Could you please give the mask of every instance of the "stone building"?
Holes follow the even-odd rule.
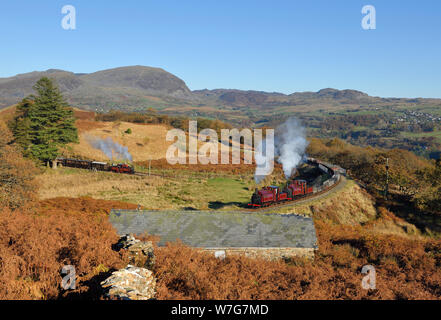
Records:
[[[290,214],[272,214],[218,211],[156,211],[134,210],[112,210],[109,219],[120,235],[131,233],[136,234],[146,233],[160,236],[159,246],[165,245],[166,242],[172,242],[179,239],[186,245],[214,252],[219,256],[234,254],[240,254],[252,257],[262,257],[269,260],[286,259],[295,256],[313,256],[317,245],[316,233],[312,218]]]

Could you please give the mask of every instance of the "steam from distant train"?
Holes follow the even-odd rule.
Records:
[[[97,137],[89,135],[85,138],[91,146],[96,149],[100,150],[111,160],[125,160],[132,161],[132,156],[128,151],[128,147],[123,146],[114,141],[109,137],[104,139]]]
[[[274,156],[265,152],[268,147],[265,138],[256,148],[257,151],[264,151],[256,153],[265,158],[265,161],[260,161],[260,163],[266,163],[275,160],[282,165],[285,176],[288,179],[294,174],[298,165],[306,159],[306,149],[308,145],[308,141],[306,139],[306,129],[297,118],[290,118],[275,129],[274,148]],[[267,172],[262,175],[255,174],[255,179],[256,183],[259,183],[271,172]],[[259,172],[264,172],[263,168],[261,166]]]

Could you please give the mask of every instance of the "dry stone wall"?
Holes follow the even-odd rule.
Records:
[[[315,253],[315,248],[212,248],[206,249],[204,248],[205,251],[214,252],[212,253],[221,256],[221,252],[225,252],[225,256],[234,255],[240,255],[245,256],[251,258],[262,258],[271,261],[282,260],[286,260],[294,257],[298,257],[313,258]]]

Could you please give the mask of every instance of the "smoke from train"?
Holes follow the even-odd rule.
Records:
[[[297,118],[289,118],[288,120],[276,128],[275,131],[274,145],[272,146],[274,150],[274,154],[268,154],[264,151],[268,148],[265,138],[256,148],[256,150],[264,152],[259,154],[266,160],[260,163],[267,163],[275,160],[282,165],[285,176],[288,179],[294,174],[297,166],[306,159],[306,149],[308,145],[308,141],[306,139],[306,129]],[[267,172],[262,175],[257,175],[257,168],[256,166],[255,182],[259,183],[271,172]],[[265,172],[261,167],[259,172]]]
[[[86,139],[91,146],[96,149],[100,150],[111,160],[125,160],[132,161],[132,155],[128,151],[128,147],[123,146],[114,141],[109,137],[103,139],[95,136],[87,135]]]

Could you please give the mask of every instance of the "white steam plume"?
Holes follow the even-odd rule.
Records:
[[[266,138],[261,140],[256,146],[254,156],[256,164],[255,176],[254,176],[256,184],[261,182],[266,176],[272,173],[274,166],[274,142],[275,140],[273,135],[270,140],[268,136]]]
[[[304,159],[307,147],[309,143],[306,139],[306,128],[295,118],[290,118],[284,123],[276,128],[275,137],[275,155],[278,163],[282,164],[285,177],[288,179],[294,174],[297,167]]]
[[[288,179],[294,174],[297,167],[304,159],[306,155],[306,149],[308,145],[308,141],[306,139],[306,128],[295,118],[290,118],[275,129],[274,148],[274,157],[271,153],[262,155],[264,154],[258,152],[255,154],[265,158],[264,160],[256,158],[256,161],[267,163],[275,160],[282,165],[285,176]],[[257,174],[257,168],[260,166],[256,166],[255,182],[258,183],[267,175],[273,170],[269,170],[263,174]],[[266,150],[268,142],[264,139],[256,148],[256,151]]]
[[[100,150],[111,160],[117,159],[120,160],[127,160],[132,161],[132,156],[128,151],[128,147],[123,146],[114,141],[109,137],[103,139],[98,137],[87,135],[86,139],[90,145],[96,149]]]

